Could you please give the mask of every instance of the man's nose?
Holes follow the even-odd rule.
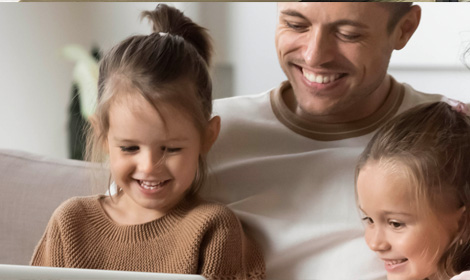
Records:
[[[335,56],[336,47],[334,39],[328,31],[319,27],[317,28],[312,28],[306,35],[306,39],[304,48],[303,55],[304,60],[308,66],[313,67],[318,67],[324,64],[333,60]]]

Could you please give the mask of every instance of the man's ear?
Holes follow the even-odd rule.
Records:
[[[395,42],[394,49],[399,50],[406,46],[407,43],[412,36],[416,30],[419,24],[421,16],[421,8],[415,4],[399,21],[396,26],[394,32],[393,36],[396,36],[396,40]]]
[[[219,116],[214,116],[209,121],[208,125],[206,129],[205,134],[203,138],[202,149],[202,154],[207,154],[212,146],[215,142],[219,134],[221,125],[221,120]]]

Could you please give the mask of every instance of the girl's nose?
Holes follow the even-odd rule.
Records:
[[[152,151],[147,151],[140,154],[142,155],[139,159],[138,165],[139,171],[140,171],[146,174],[150,174],[154,172],[155,172],[156,169],[160,167],[163,161],[163,153],[159,151],[160,152]]]
[[[366,241],[370,249],[377,252],[378,251],[386,251],[390,249],[391,247],[384,232],[376,227],[375,225],[376,228],[374,228],[366,229]]]

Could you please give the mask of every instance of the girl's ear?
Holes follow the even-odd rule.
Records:
[[[467,207],[463,206],[462,207],[458,209],[458,219],[459,231],[461,228],[463,223],[463,219],[467,218],[465,217],[467,216],[463,214],[466,212],[466,208]]]
[[[397,37],[396,38],[394,49],[399,50],[406,46],[407,43],[416,30],[419,24],[421,16],[421,8],[415,4],[398,22],[394,32],[397,33],[393,35]]]
[[[219,135],[221,123],[221,120],[219,116],[214,116],[209,122],[207,127],[205,133],[202,145],[202,154],[207,154]]]
[[[95,115],[92,115],[88,117],[88,122],[89,120],[92,129],[95,134],[98,134],[100,132],[99,129],[98,121]]]
[[[88,121],[89,121],[94,134],[95,135],[101,135],[102,131],[97,118],[95,115],[91,115],[90,117],[89,115]],[[109,152],[107,140],[107,137],[105,137],[101,144],[104,151],[107,153]]]

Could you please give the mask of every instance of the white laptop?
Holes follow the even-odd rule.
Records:
[[[207,279],[200,275],[178,274],[156,273],[122,271],[102,270],[88,269],[66,268],[47,267],[20,265],[0,264],[0,279],[3,280],[77,280],[127,280],[199,280],[205,280]]]

